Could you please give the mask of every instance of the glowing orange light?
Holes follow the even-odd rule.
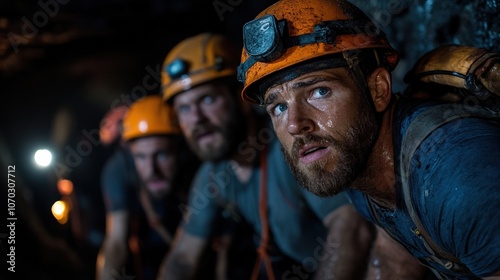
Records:
[[[62,195],[70,195],[73,191],[73,184],[71,180],[65,179],[60,179],[58,182],[58,190],[61,194]]]
[[[52,206],[51,209],[53,216],[57,219],[59,223],[64,224],[67,222],[68,218],[69,208],[65,201],[58,200],[60,201],[56,201]]]

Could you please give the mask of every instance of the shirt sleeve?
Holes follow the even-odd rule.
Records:
[[[474,274],[483,277],[500,270],[500,235],[498,231],[500,223],[500,127],[497,123],[474,118],[451,122],[435,132],[422,143],[421,147],[415,154],[412,160],[412,164],[415,171],[411,178],[411,185],[420,188],[412,192],[412,196],[423,223],[430,235],[439,246],[458,257]]]
[[[110,212],[129,209],[130,201],[130,196],[133,189],[132,185],[138,183],[131,179],[131,172],[127,170],[127,159],[123,153],[118,149],[107,161],[101,173],[101,184],[104,200],[105,207],[107,212]]]

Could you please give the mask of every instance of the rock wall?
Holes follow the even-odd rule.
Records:
[[[500,0],[477,0],[473,1],[457,0],[417,0],[413,1],[405,0],[390,0],[386,1],[364,0],[350,0],[369,15],[384,31],[393,45],[401,53],[401,60],[394,73],[395,81],[395,90],[401,90],[405,85],[401,82],[404,75],[419,57],[426,52],[442,44],[450,43],[474,46],[485,48],[495,51],[500,51]]]

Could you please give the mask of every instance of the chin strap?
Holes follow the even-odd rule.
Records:
[[[269,280],[275,280],[270,257],[268,253],[269,233],[269,225],[267,213],[267,148],[267,144],[264,149],[260,155],[260,169],[261,173],[260,180],[260,187],[259,210],[260,218],[262,226],[261,233],[261,241],[257,251],[258,254],[251,278],[251,280],[257,280],[262,263],[264,262],[266,269],[267,276]]]

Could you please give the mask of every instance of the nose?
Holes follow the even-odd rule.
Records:
[[[151,177],[155,172],[155,163],[153,157],[150,157],[146,159],[144,163],[144,172],[146,173],[147,177]]]
[[[162,172],[161,173],[160,165],[158,161],[158,159],[153,159],[151,163],[152,175],[159,176],[161,176]]]
[[[192,112],[191,110],[192,115],[191,115],[193,123],[200,123],[206,120],[206,116],[203,110],[199,104],[196,104],[192,106]]]
[[[288,104],[287,115],[288,115],[287,124],[287,128],[288,132],[292,135],[297,135],[309,133],[313,131],[315,126],[313,121],[310,117],[304,105],[299,104],[294,102],[295,103]]]

